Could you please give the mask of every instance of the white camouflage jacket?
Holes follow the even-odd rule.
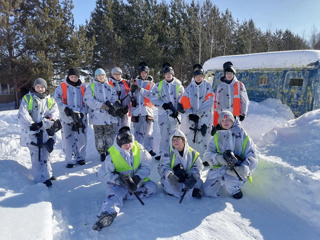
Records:
[[[218,163],[215,156],[219,153],[214,140],[215,137],[218,136],[218,144],[221,155],[227,150],[231,150],[235,154],[244,158],[243,165],[248,166],[250,171],[249,176],[253,173],[256,168],[258,163],[258,159],[256,147],[254,143],[243,128],[237,119],[232,127],[228,130],[219,130],[209,143],[206,151],[204,154],[204,158],[210,165],[214,167],[209,170],[208,175],[208,179],[220,177],[226,173],[227,167],[225,166],[217,167]],[[245,143],[247,137],[247,141],[245,145]]]
[[[27,146],[28,143],[35,142],[36,144],[36,139],[35,135],[39,130],[35,131],[31,131],[30,128],[31,124],[36,123],[43,122],[43,126],[41,128],[43,131],[43,137],[44,143],[48,138],[47,132],[45,130],[49,128],[53,125],[53,121],[58,119],[59,117],[58,111],[58,107],[53,98],[53,103],[50,109],[48,107],[48,98],[52,97],[49,95],[42,99],[38,97],[33,93],[29,92],[26,96],[29,100],[31,96],[33,100],[33,107],[31,111],[27,110],[29,105],[25,99],[26,98],[22,98],[18,113],[18,117],[19,123],[21,127],[21,135],[20,142],[21,146]]]
[[[140,151],[140,165],[134,170],[130,170],[121,173],[124,175],[129,175],[132,177],[137,174],[142,180],[149,176],[152,168],[152,157],[144,147],[139,143],[138,144]],[[119,183],[117,179],[119,176],[115,171],[115,166],[112,161],[110,154],[106,158],[104,162],[98,172],[98,178],[102,183],[114,185],[118,185]],[[133,167],[133,159],[134,161],[132,150],[127,151],[121,148],[115,141],[113,145],[115,149],[119,151],[122,157],[125,159],[129,166]],[[132,136],[133,140],[134,142],[134,136]]]
[[[108,124],[117,123],[117,118],[110,115],[107,110],[100,108],[104,103],[108,101],[114,103],[118,98],[114,88],[110,86],[108,82],[102,83],[95,81],[89,85],[86,90],[84,96],[84,101],[88,107],[89,119],[89,123],[93,125],[104,125]]]
[[[158,171],[161,178],[165,177],[166,179],[171,171],[172,172],[173,172],[173,168],[171,168],[171,163],[172,159],[171,158],[173,152],[175,155],[175,159],[173,167],[179,164],[181,164],[188,174],[190,177],[193,173],[194,174],[196,178],[200,178],[201,172],[203,168],[202,160],[201,160],[199,156],[192,165],[193,160],[192,153],[189,148],[189,146],[187,142],[186,137],[182,131],[178,129],[176,129],[174,133],[170,136],[170,140],[171,152],[168,156],[164,156],[162,157],[158,166]],[[185,145],[183,155],[182,157],[179,152],[173,147],[172,142],[172,138],[175,136],[180,136],[184,138],[185,140]]]
[[[177,105],[181,98],[183,93],[184,93],[184,88],[182,84],[181,85],[181,81],[174,77],[173,76],[173,80],[170,82],[166,81],[165,79],[157,83],[155,87],[153,88],[150,100],[157,108],[158,106],[158,115],[169,115],[173,112],[170,110],[164,110],[161,106],[165,103],[173,102],[172,103],[175,109],[177,109]],[[159,87],[161,84],[162,81],[161,91],[160,93]]]
[[[150,97],[153,89],[155,85],[151,76],[148,76],[146,81],[139,78],[136,79],[135,82],[137,85],[141,87],[140,91],[137,91],[132,94],[130,91],[131,98],[135,98],[137,104],[136,107],[132,106],[131,109],[131,115],[134,116],[146,116],[148,115],[153,117],[154,116],[153,107],[152,105],[148,105],[148,101],[150,101]],[[147,88],[146,90],[147,86],[149,86],[148,89]]]

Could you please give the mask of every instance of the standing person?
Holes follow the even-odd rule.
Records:
[[[203,154],[211,137],[210,132],[211,131],[213,118],[212,119],[213,95],[213,91],[211,86],[204,78],[204,70],[200,64],[195,64],[193,67],[193,78],[191,82],[186,89],[181,99],[181,104],[178,110],[186,114],[187,118],[187,134],[186,134],[189,145],[200,153],[201,158],[203,158]],[[204,162],[205,165],[208,166],[208,162]]]
[[[243,196],[241,189],[246,182],[252,180],[252,174],[257,166],[258,162],[256,149],[255,145],[241,125],[238,119],[235,120],[233,114],[227,110],[220,113],[218,121],[221,130],[217,131],[209,144],[204,156],[205,160],[213,167],[209,171],[205,182],[203,185],[203,196],[216,197],[220,196],[222,188],[224,187],[228,193],[232,195],[236,199],[241,199]]]
[[[60,119],[62,122],[62,137],[64,149],[66,156],[67,168],[73,168],[77,162],[80,165],[85,165],[86,149],[87,141],[86,134],[87,118],[86,116],[87,112],[87,108],[84,102],[84,98],[85,88],[80,79],[80,73],[78,69],[74,68],[70,68],[65,82],[58,86],[55,91],[54,96],[59,108]]]
[[[188,142],[183,132],[178,129],[176,129],[170,137],[170,153],[168,157],[163,157],[160,162],[158,166],[158,170],[160,177],[161,184],[165,191],[169,194],[177,197],[181,197],[185,190],[187,192],[186,197],[192,197],[201,198],[202,196],[201,187],[202,183],[201,176],[202,166],[202,162],[197,151],[188,146]]]
[[[88,107],[89,119],[89,123],[93,125],[94,134],[95,138],[95,144],[96,148],[100,155],[100,159],[103,163],[108,153],[107,151],[112,145],[114,140],[115,134],[115,128],[118,120],[113,104],[117,99],[117,94],[114,89],[106,80],[106,74],[104,70],[98,67],[95,72],[95,77],[94,82],[85,90],[84,100]]]
[[[139,64],[139,76],[135,80],[134,84],[131,85],[131,101],[132,105],[131,110],[131,121],[133,125],[135,139],[145,147],[149,152],[151,156],[155,156],[156,154],[153,150],[153,138],[154,108],[153,104],[150,101],[150,97],[152,90],[155,85],[152,76],[149,75],[149,69],[146,63],[144,62]]]
[[[107,195],[103,203],[98,217],[99,219],[92,229],[100,231],[104,227],[110,226],[119,212],[123,204],[123,200],[127,199],[128,200],[137,199],[143,203],[141,199],[156,194],[158,189],[157,184],[149,179],[149,177],[152,167],[152,159],[150,155],[141,144],[134,140],[134,137],[131,133],[129,127],[125,126],[120,129],[117,134],[116,139],[112,147],[109,148],[109,154],[104,162],[98,172],[98,177],[102,183],[106,184],[107,188]]]
[[[32,88],[29,93],[24,96],[21,103],[18,114],[18,117],[21,128],[21,145],[29,148],[32,166],[31,171],[35,182],[39,182],[43,183],[48,187],[52,186],[51,180],[55,180],[55,178],[52,174],[52,170],[49,155],[53,148],[55,137],[54,135],[55,131],[55,123],[59,122],[58,116],[59,117],[57,105],[52,97],[46,93],[47,87],[47,81],[41,78],[37,78],[34,82]]]
[[[115,106],[118,110],[119,113],[117,127],[115,130],[116,133],[121,127],[126,126],[130,126],[129,118],[128,116],[128,112],[130,105],[130,98],[129,94],[130,88],[130,83],[126,80],[122,78],[122,72],[121,68],[117,67],[114,67],[111,71],[111,75],[112,75],[109,79],[109,84],[114,88],[116,92],[118,97],[118,101],[116,101]]]
[[[167,63],[164,63],[162,71],[164,75],[165,79],[157,83],[155,87],[153,88],[150,100],[158,109],[158,124],[160,128],[160,132],[161,136],[160,141],[160,148],[159,155],[154,159],[159,160],[165,154],[169,154],[169,136],[175,129],[180,127],[181,121],[181,117],[177,110],[177,106],[181,98],[184,91],[184,88],[181,83],[174,75],[174,71],[171,65]]]
[[[213,127],[211,133],[212,137],[217,129],[215,127],[218,123],[219,116],[222,111],[229,111],[233,113],[233,115],[237,117],[242,121],[245,119],[248,110],[249,100],[245,86],[242,82],[238,81],[235,75],[236,71],[232,63],[230,61],[223,63],[224,74],[221,78],[216,90],[214,102],[214,112]]]

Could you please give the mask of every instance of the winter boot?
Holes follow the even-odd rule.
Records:
[[[46,180],[45,182],[43,182],[47,187],[51,187],[52,185],[52,183],[50,179]]]
[[[49,180],[54,181],[52,180],[57,180],[56,177],[52,176],[51,176]]]
[[[156,155],[155,160],[158,160],[158,162],[161,158],[160,154],[159,156],[157,156]]]
[[[85,165],[86,164],[85,160],[80,160],[76,162],[80,165]]]
[[[107,154],[103,153],[101,154],[100,155],[100,161],[103,162],[105,161],[106,155]]]
[[[111,214],[107,212],[103,212],[99,217],[99,220],[93,225],[92,229],[98,231],[100,231],[103,227],[107,227],[111,225],[115,218],[116,218],[117,214],[116,212],[112,213]]]
[[[241,199],[243,196],[243,194],[241,190],[237,193],[235,194],[233,194],[233,198],[237,199]]]
[[[202,198],[202,193],[201,189],[195,188],[194,188],[192,193],[192,197],[197,198]]]
[[[75,167],[75,164],[68,164],[67,163],[66,168],[71,168]]]

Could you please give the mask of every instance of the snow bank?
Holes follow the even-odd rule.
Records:
[[[208,60],[204,63],[203,67],[205,71],[212,70],[222,70],[223,64],[227,61],[231,61],[236,69],[240,70],[251,69],[261,69],[284,68],[295,68],[310,67],[309,64],[312,64],[320,60],[320,50],[296,50],[294,51],[288,51],[270,52],[249,54],[235,55],[216,57]]]

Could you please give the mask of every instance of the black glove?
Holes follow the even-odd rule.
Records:
[[[58,118],[49,129],[46,129],[47,132],[49,136],[53,136],[55,133],[56,132],[60,130],[61,128],[62,130],[62,125],[60,120]]]
[[[43,122],[42,121],[38,123],[32,123],[30,127],[31,132],[32,131],[36,131],[42,127],[43,126]]]
[[[189,120],[190,120],[194,122],[198,122],[199,120],[199,116],[195,114],[189,114],[188,117],[189,115]]]
[[[238,160],[234,153],[232,153],[234,152],[230,150],[226,150],[223,154],[223,158],[227,161],[229,167],[233,167],[237,164]]]
[[[177,118],[179,114],[180,113],[176,110],[174,111],[169,115],[173,118]]]
[[[243,121],[244,120],[246,116],[244,115],[240,115],[239,118],[240,121]]]
[[[67,116],[71,116],[73,111],[73,110],[68,107],[65,107],[64,111],[66,115]]]
[[[185,113],[185,111],[182,104],[179,102],[177,105],[177,111],[179,111],[181,113]]]
[[[182,165],[183,164],[177,164],[173,169],[175,175],[179,178],[179,182],[182,183],[180,182],[185,182],[185,181],[187,177],[187,175]]]
[[[141,179],[138,175],[134,175],[132,178],[133,182],[137,185],[140,183]]]
[[[223,130],[223,129],[220,125],[220,124],[215,125],[217,126],[212,126],[211,134],[213,137],[215,133],[219,130]]]
[[[115,108],[114,108],[112,103],[108,101],[105,102],[105,103],[108,107],[110,109],[107,110],[110,115],[114,117],[117,117],[118,116],[116,112]]]
[[[185,184],[188,189],[192,189],[195,185],[197,183],[197,179],[193,176],[195,175],[190,175],[192,176],[189,176],[185,183]]]
[[[171,104],[169,103],[164,103],[162,106],[162,107],[164,110],[168,110],[171,109]]]
[[[133,94],[135,91],[140,91],[141,89],[142,88],[138,85],[136,84],[132,84],[134,85],[131,85],[130,89]]]
[[[121,176],[121,179],[123,183],[123,185],[128,191],[132,193],[136,191],[137,190],[137,186],[134,182],[132,178],[129,176]]]

